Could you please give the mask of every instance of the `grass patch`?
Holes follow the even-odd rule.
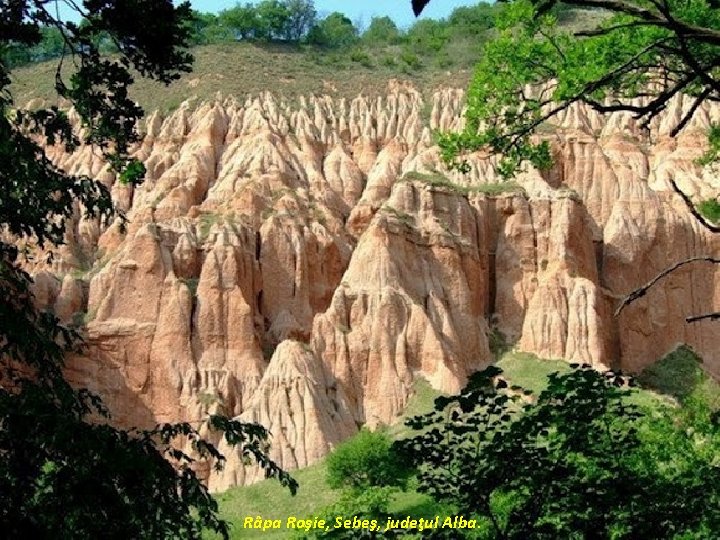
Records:
[[[411,228],[415,226],[415,218],[411,215],[400,211],[388,205],[384,205],[382,209],[387,213],[394,217],[403,224]]]
[[[197,294],[197,290],[199,281],[199,278],[181,278],[180,281],[186,285],[190,291],[191,294],[194,298]]]
[[[404,181],[415,181],[424,183],[433,187],[443,188],[458,192],[465,194],[469,193],[469,188],[454,183],[445,176],[437,172],[429,173],[423,173],[415,171],[412,171],[405,174],[402,179]]]
[[[404,424],[405,419],[415,416],[425,414],[432,411],[435,399],[442,394],[433,388],[428,381],[421,377],[417,377],[413,385],[412,391],[405,410],[398,420],[387,428],[388,434],[394,439],[400,439],[411,435],[413,430]]]
[[[496,365],[503,370],[503,376],[514,384],[533,391],[535,395],[539,394],[547,385],[547,376],[556,371],[562,373],[569,372],[571,369],[568,363],[562,360],[549,360],[541,359],[532,353],[520,352],[507,352],[501,356]]]
[[[466,196],[473,193],[483,193],[489,195],[497,195],[507,193],[518,193],[526,196],[525,191],[516,181],[506,181],[494,183],[488,183],[470,186],[461,185],[453,182],[448,178],[440,173],[435,172],[431,173],[423,173],[412,171],[405,174],[402,179],[404,181],[415,181],[424,183],[433,187],[444,189]]]
[[[243,42],[234,42],[199,46],[192,49],[195,60],[192,73],[185,74],[169,86],[136,77],[136,83],[130,88],[130,97],[148,111],[158,110],[166,114],[178,108],[181,103],[191,97],[197,97],[197,102],[213,100],[218,92],[226,96],[236,96],[242,101],[246,95],[257,95],[271,88],[276,95],[292,99],[302,96],[330,94],[338,97],[355,98],[360,92],[371,97],[386,95],[389,80],[400,76],[428,95],[438,88],[447,85],[448,80],[453,81],[453,86],[464,88],[468,86],[472,67],[480,55],[463,46],[467,50],[462,61],[455,62],[451,74],[418,55],[400,53],[394,45],[378,49],[335,52],[313,48],[279,44],[267,45]],[[59,102],[53,85],[58,59],[13,70],[12,92],[18,104],[23,105],[31,99],[38,98],[53,104]],[[71,75],[68,62],[62,70],[65,80]]]
[[[202,213],[199,219],[198,230],[198,239],[203,243],[208,237],[212,226],[220,221],[220,215],[213,213]]]
[[[706,374],[701,368],[702,360],[688,345],[682,345],[654,364],[646,368],[638,377],[638,382],[645,388],[667,396],[671,396],[682,403],[694,396],[704,398],[714,410],[720,408],[720,385]]]
[[[249,486],[234,488],[215,496],[219,506],[221,516],[231,524],[230,538],[288,538],[288,531],[284,529],[264,531],[249,529],[243,531],[242,524],[244,517],[261,515],[264,519],[281,519],[284,525],[289,516],[305,517],[314,515],[320,509],[333,503],[339,498],[341,490],[332,489],[326,484],[327,468],[324,461],[310,467],[291,472],[300,485],[296,496],[292,496],[289,491],[274,480],[268,480]],[[221,538],[216,535],[207,535],[207,538]]]
[[[490,195],[497,195],[509,193],[516,193],[521,194],[526,197],[527,196],[524,188],[514,181],[500,181],[502,182],[487,183],[469,188],[471,192],[484,193]]]
[[[701,202],[698,206],[698,211],[709,221],[716,224],[720,221],[720,203],[714,199],[710,199]]]
[[[407,405],[403,414],[403,418],[405,418],[427,413],[433,409],[435,399],[442,394],[433,388],[428,381],[421,377],[417,377],[413,385],[413,390]]]

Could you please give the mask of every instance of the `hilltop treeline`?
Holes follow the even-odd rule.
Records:
[[[357,44],[408,44],[419,43],[425,46],[438,45],[454,37],[471,35],[476,37],[493,26],[494,15],[497,10],[496,6],[483,2],[475,6],[458,8],[445,20],[421,19],[404,32],[388,17],[373,17],[366,26],[359,22],[354,22],[340,12],[333,12],[322,18],[318,16],[313,0],[264,0],[256,4],[238,4],[233,8],[217,13],[196,13],[194,36],[196,44],[207,44],[237,40],[278,41],[304,43],[333,48]]]
[[[455,9],[447,19],[420,19],[407,29],[400,29],[390,17],[374,17],[365,25],[353,21],[338,11],[320,18],[312,0],[264,0],[255,4],[245,3],[217,13],[194,12],[191,43],[195,45],[203,45],[234,42],[277,43],[294,44],[323,52],[349,54],[353,60],[362,62],[366,55],[376,49],[393,49],[391,56],[385,55],[380,62],[390,65],[396,61],[417,68],[424,56],[433,55],[436,63],[440,65],[454,56],[449,49],[450,42],[473,43],[473,48],[484,41],[483,37],[493,26],[498,7],[485,2]],[[59,29],[47,27],[42,30],[42,41],[34,47],[8,45],[0,53],[3,63],[10,67],[45,61],[63,54],[65,43]],[[106,52],[113,52],[114,44],[108,35],[97,35],[94,40]]]
[[[365,23],[351,20],[339,11],[320,17],[312,0],[263,0],[254,4],[244,3],[218,13],[193,12],[190,43],[196,46],[229,43],[281,44],[285,47],[297,47],[312,56],[316,63],[330,65],[334,69],[361,65],[367,68],[383,67],[410,74],[426,68],[438,69],[470,68],[477,62],[484,43],[489,39],[503,5],[484,2],[457,8],[445,19],[419,19],[407,28],[400,28],[389,16],[374,17]],[[0,60],[10,69],[55,58],[68,52],[66,42],[58,29],[49,26],[41,29],[42,40],[32,47],[10,43],[0,49]],[[553,9],[561,25],[586,25],[589,12],[578,12],[560,4]],[[106,33],[96,33],[89,37],[103,53],[117,52],[114,41]],[[88,23],[83,20],[77,24],[81,28]]]

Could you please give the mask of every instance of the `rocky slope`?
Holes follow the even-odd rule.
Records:
[[[715,197],[720,186],[714,173],[693,163],[704,147],[703,130],[720,115],[720,109],[701,109],[679,139],[669,139],[669,126],[691,103],[677,98],[649,132],[641,132],[628,115],[604,118],[577,106],[542,131],[555,145],[556,167],[543,174],[529,169],[515,183],[498,188],[490,159],[476,155],[469,175],[443,172],[430,129],[451,130],[462,126],[463,91],[445,90],[425,99],[411,89],[395,85],[385,98],[346,101],[314,96],[290,104],[266,94],[241,101],[220,98],[196,107],[185,104],[165,119],[151,114],[142,127],[146,137],[135,153],[147,165],[147,181],[137,189],[117,183],[89,147],[70,155],[51,148],[53,159],[67,170],[102,178],[130,219],[127,231],[77,217],[51,266],[35,265],[37,301],[87,329],[88,350],[67,363],[71,379],[100,392],[122,425],[147,425],[159,421],[198,421],[211,409],[263,423],[273,432],[272,456],[287,468],[308,466],[363,424],[392,423],[403,410],[416,377],[426,377],[438,390],[457,391],[468,374],[492,361],[488,334],[499,330],[520,349],[539,355],[638,371],[681,343],[688,343],[705,358],[708,371],[720,377],[720,336],[710,321],[687,326],[683,317],[720,308],[719,274],[716,268],[699,263],[666,279],[615,319],[613,313],[619,299],[672,263],[692,255],[718,255],[720,240],[698,226],[668,185],[671,177],[693,198]],[[213,490],[255,480],[259,474],[235,455],[224,472],[208,477]]]

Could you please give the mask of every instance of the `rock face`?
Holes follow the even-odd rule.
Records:
[[[544,356],[638,371],[681,343],[688,343],[704,357],[708,371],[720,377],[720,335],[709,322],[685,325],[684,317],[720,308],[719,270],[699,262],[664,280],[617,318],[612,317],[618,300],[674,262],[696,255],[718,255],[720,241],[698,225],[669,187],[671,177],[694,199],[715,196],[720,185],[711,171],[694,164],[704,145],[702,131],[720,116],[720,108],[701,108],[683,135],[669,139],[670,121],[690,105],[680,97],[644,133],[624,114],[603,118],[576,105],[543,134],[554,144],[556,159],[552,171],[522,173],[515,186],[498,187],[490,159],[473,155],[469,175],[444,172],[430,129],[452,130],[462,126],[463,92],[445,89],[427,99],[403,87],[380,99],[338,100],[315,96],[292,106],[267,94],[241,102],[226,98],[192,108],[187,102],[165,119],[154,113],[143,124],[144,140],[134,151],[148,169],[146,182],[137,189],[118,183],[87,147],[71,155],[51,147],[51,157],[68,171],[93,175],[105,181],[131,221],[126,232],[77,216],[51,266],[35,265],[37,302],[87,329],[88,349],[67,362],[71,379],[100,393],[121,425],[143,426],[160,421],[199,421],[212,409],[266,425],[273,434],[271,455],[287,469],[311,465],[361,425],[393,422],[406,405],[414,378],[421,376],[443,391],[457,391],[471,372],[492,362],[488,333],[499,330],[520,349]],[[261,476],[228,448],[227,470],[207,478],[213,490],[253,481]]]

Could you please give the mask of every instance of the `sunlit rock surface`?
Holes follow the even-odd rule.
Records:
[[[71,379],[100,392],[120,425],[147,426],[159,421],[200,421],[210,409],[265,424],[273,433],[272,456],[287,469],[310,465],[363,424],[393,423],[406,405],[414,378],[421,375],[442,391],[458,390],[469,373],[491,362],[487,334],[495,327],[520,349],[537,355],[638,371],[683,342],[698,350],[710,372],[720,377],[720,335],[710,322],[687,325],[684,317],[719,309],[718,270],[700,262],[670,276],[614,319],[618,300],[674,262],[696,255],[718,255],[719,241],[696,223],[668,184],[671,177],[695,200],[715,196],[720,186],[715,173],[694,163],[705,147],[703,131],[720,116],[720,108],[703,108],[675,141],[667,134],[690,102],[678,97],[647,131],[641,131],[628,114],[603,117],[576,105],[541,133],[553,143],[556,165],[548,172],[526,171],[506,190],[497,188],[491,160],[473,155],[469,175],[445,172],[430,131],[461,128],[463,91],[445,90],[425,98],[405,87],[383,98],[342,100],[314,96],[291,104],[267,94],[242,100],[226,99],[193,107],[186,103],[165,119],[153,113],[141,125],[145,138],[134,152],[147,166],[146,182],[136,189],[118,182],[89,147],[70,155],[51,147],[51,157],[69,172],[89,174],[104,181],[130,220],[126,231],[82,218],[80,209],[52,263],[34,263],[37,301],[86,329],[88,349],[67,361]],[[208,478],[213,490],[257,480],[259,472],[231,454],[226,471]],[[439,174],[450,180],[428,182]]]

